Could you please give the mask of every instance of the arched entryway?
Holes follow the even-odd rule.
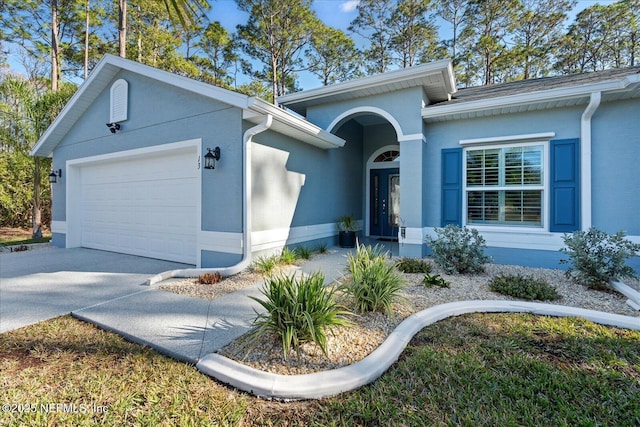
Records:
[[[389,113],[379,108],[373,107],[357,107],[341,114],[334,120],[327,130],[345,139],[347,147],[361,146],[361,157],[362,183],[361,192],[362,210],[358,218],[362,220],[362,235],[387,240],[397,240],[399,230],[402,225],[400,209],[400,141],[403,137],[399,122]]]

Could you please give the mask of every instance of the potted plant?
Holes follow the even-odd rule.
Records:
[[[354,248],[356,243],[356,236],[355,232],[356,226],[354,218],[351,216],[343,216],[338,219],[339,235],[339,243],[340,247],[347,248]]]

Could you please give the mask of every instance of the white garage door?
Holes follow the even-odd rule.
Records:
[[[143,157],[127,158],[82,166],[80,173],[81,185],[81,246],[91,248],[143,256],[192,264],[196,264],[196,235],[199,205],[197,155],[195,147],[147,155]]]

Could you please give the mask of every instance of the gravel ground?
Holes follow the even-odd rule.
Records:
[[[394,305],[394,315],[390,317],[380,313],[370,313],[350,318],[355,326],[334,328],[328,335],[328,357],[324,355],[318,347],[309,343],[302,346],[300,357],[294,351],[284,360],[281,344],[276,336],[265,336],[254,342],[246,335],[219,351],[222,355],[262,370],[283,374],[301,374],[342,367],[356,362],[365,357],[381,344],[391,331],[405,318],[416,312],[435,305],[454,301],[479,299],[510,300],[515,299],[491,291],[487,284],[490,278],[501,273],[528,275],[547,280],[562,297],[550,303],[640,317],[640,312],[633,310],[626,302],[627,298],[614,291],[609,292],[595,291],[568,281],[563,271],[489,264],[485,265],[486,273],[474,275],[447,275],[437,265],[433,264],[432,274],[439,274],[450,284],[450,288],[428,287],[422,285],[423,274],[404,274],[407,284],[403,292],[403,298]],[[164,290],[201,298],[216,298],[262,280],[261,276],[255,273],[244,272],[215,285],[198,285],[193,278],[159,286]],[[624,281],[636,289],[640,287],[638,281]],[[349,301],[340,301],[348,307]]]

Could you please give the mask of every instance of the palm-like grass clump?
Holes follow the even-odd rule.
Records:
[[[301,345],[308,342],[314,342],[327,356],[327,331],[336,326],[349,326],[350,322],[344,316],[351,314],[334,300],[335,289],[324,287],[324,276],[320,271],[311,275],[304,276],[298,279],[293,276],[276,276],[268,279],[261,291],[266,299],[251,298],[257,301],[266,311],[266,313],[258,313],[253,325],[257,327],[253,332],[257,338],[265,333],[273,333],[281,338],[284,356],[285,360],[293,347],[299,358]]]
[[[348,270],[351,274],[351,281],[342,288],[343,292],[353,297],[357,311],[362,313],[366,312],[383,310],[390,314],[392,313],[392,303],[399,298],[399,292],[404,288],[404,281],[402,277],[396,270],[393,264],[386,262],[387,253],[378,244],[374,247],[359,245],[355,255],[348,254]]]

